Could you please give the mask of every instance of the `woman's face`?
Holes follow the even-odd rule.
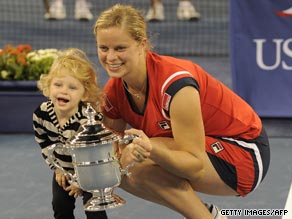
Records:
[[[127,32],[122,29],[118,27],[113,27],[99,30],[96,35],[98,56],[100,62],[103,67],[107,72],[110,77],[117,78],[121,78],[131,74],[138,74],[140,69],[144,69],[143,62],[145,65],[145,42],[139,43],[132,38]]]

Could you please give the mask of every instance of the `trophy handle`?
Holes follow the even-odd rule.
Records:
[[[132,162],[125,167],[127,168],[124,168],[124,169],[120,167],[121,176],[122,175],[131,176],[131,172],[129,170],[133,165],[134,167],[135,161]]]
[[[55,144],[54,144],[48,147],[48,159],[50,163],[54,165],[54,167],[55,167],[62,171],[62,172],[65,176],[69,176],[71,178],[68,180],[69,184],[71,184],[75,182],[77,182],[76,176],[71,173],[67,171],[61,166],[56,162],[55,161],[53,154],[53,153],[57,148],[63,151],[64,149],[63,145],[59,143]]]
[[[125,135],[124,137],[119,140],[119,143],[125,144],[129,144],[132,143],[133,139],[138,138],[140,137],[137,135]],[[131,176],[131,171],[130,173],[129,169],[134,166],[135,162],[136,161],[132,161],[131,163],[127,165],[124,169],[120,167],[121,176],[122,175]]]
[[[131,143],[135,138],[139,138],[139,136],[137,135],[125,135],[123,138],[119,139],[119,143],[126,144],[126,145]]]

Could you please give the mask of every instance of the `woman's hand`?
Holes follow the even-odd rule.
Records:
[[[125,134],[132,135],[140,136],[138,138],[134,138],[131,144],[127,145],[123,150],[123,156],[127,157],[127,158],[137,162],[142,162],[150,157],[152,149],[152,145],[147,135],[141,130],[133,129],[134,128],[127,130],[126,129]]]

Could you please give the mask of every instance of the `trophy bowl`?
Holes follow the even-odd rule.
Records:
[[[122,175],[129,175],[128,170],[131,165],[127,165],[126,169],[122,169],[116,156],[115,157],[114,144],[116,142],[121,142],[125,144],[129,143],[135,136],[125,136],[123,138],[105,127],[102,122],[95,120],[96,111],[88,104],[86,111],[87,120],[86,124],[82,124],[78,132],[65,144],[58,143],[53,145],[48,148],[48,157],[51,163],[57,168],[70,177],[69,184],[76,183],[83,190],[92,193],[92,198],[88,200],[84,206],[84,210],[89,211],[100,211],[121,206],[125,203],[125,200],[113,193],[114,188],[120,186]],[[66,150],[72,157],[72,161],[74,169],[74,175],[64,170],[64,168],[54,161],[54,157],[53,152],[56,150]]]

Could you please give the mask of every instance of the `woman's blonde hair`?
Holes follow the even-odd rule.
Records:
[[[127,31],[131,35],[133,39],[140,43],[145,39],[147,40],[147,50],[151,50],[152,46],[147,37],[147,25],[143,15],[142,11],[139,10],[130,5],[116,4],[101,13],[96,21],[94,28],[94,32],[95,38],[99,29],[106,29],[112,27],[119,27]]]
[[[70,48],[60,52],[60,53],[53,63],[48,74],[42,74],[39,81],[38,81],[37,85],[39,89],[44,95],[44,96],[49,97],[50,93],[50,86],[53,78],[67,76],[68,74],[73,77],[80,81],[84,87],[85,91],[85,98],[84,102],[88,102],[97,110],[99,110],[99,105],[100,99],[102,95],[102,90],[100,86],[97,82],[97,74],[94,69],[94,65],[88,58],[84,52],[79,49],[75,48]],[[63,70],[66,69],[66,71]]]

